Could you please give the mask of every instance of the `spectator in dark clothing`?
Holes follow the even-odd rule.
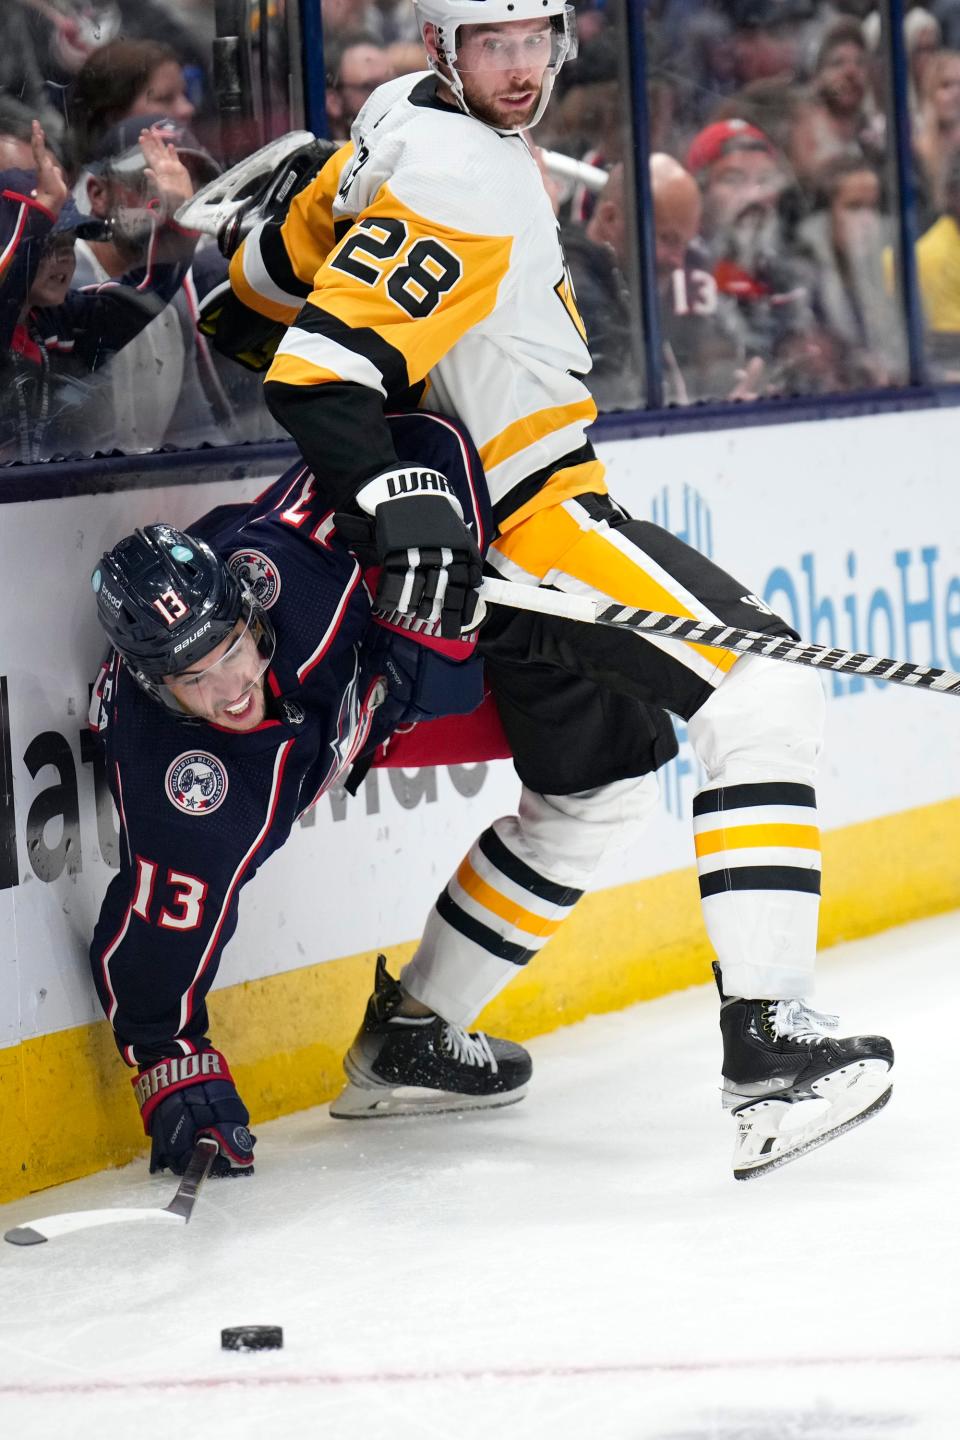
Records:
[[[624,172],[622,164],[614,166],[585,227],[572,224],[563,230],[563,243],[593,362],[587,382],[600,410],[635,408],[643,403],[639,362],[636,353],[637,337],[628,289],[622,269],[628,250]]]
[[[17,0],[4,0],[0,12],[0,94],[20,102],[29,118],[37,115],[53,137],[61,137],[64,127],[63,116],[58,114],[52,105],[46,83],[47,75],[42,54],[38,53],[38,48],[31,24],[31,16]]]
[[[327,67],[326,105],[330,137],[342,142],[349,139],[352,125],[363,105],[374,90],[393,76],[388,56],[369,34],[359,33],[338,39],[325,56]],[[418,68],[423,68],[422,49]]]
[[[744,381],[759,378],[763,362],[753,361],[749,375],[738,367],[743,359],[726,313],[731,303],[719,293],[705,248],[698,238],[702,219],[702,201],[696,181],[674,158],[657,152],[651,156],[650,169],[655,228],[655,254],[664,363],[664,396],[668,404],[686,404],[709,398],[748,398]]]
[[[114,444],[127,452],[150,451],[164,444],[214,443],[223,439],[197,371],[196,303],[187,275],[183,277],[185,284],[172,305],[163,308],[112,363],[103,395],[110,394]],[[77,248],[77,288],[113,282],[141,263],[151,220],[148,204],[151,191],[143,148],[137,139],[141,122],[149,126],[149,133],[170,144],[186,173],[184,198],[218,173],[218,167],[189,130],[160,114],[129,118],[106,134],[79,184],[81,206],[110,223],[109,238],[80,243]]]
[[[171,149],[149,133],[141,141],[157,197],[142,263],[117,281],[85,291],[70,291],[74,268],[74,244],[79,234],[103,233],[102,221],[79,212],[69,195],[62,171],[47,150],[38,124],[33,137],[34,172],[9,171],[0,177],[0,351],[4,371],[0,409],[0,459],[29,462],[110,445],[109,419],[102,434],[92,434],[95,386],[92,378],[159,313],[175,294],[190,261],[195,240],[166,219],[191,190],[189,177]]]
[[[802,278],[784,231],[778,203],[790,179],[783,159],[767,136],[755,127],[737,118],[713,123],[695,137],[688,152],[687,167],[700,183],[704,203],[703,233],[719,293],[731,301],[729,309],[744,360],[761,359],[765,366],[765,388],[772,391],[822,389],[821,354],[815,343],[815,328]]]

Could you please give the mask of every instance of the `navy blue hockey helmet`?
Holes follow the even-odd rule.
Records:
[[[91,578],[100,623],[142,688],[173,710],[178,708],[163,683],[163,676],[176,676],[204,658],[234,632],[240,620],[257,632],[258,646],[270,661],[274,644],[273,630],[251,591],[241,586],[224,561],[200,538],[159,522],[134,531],[103,555]]]

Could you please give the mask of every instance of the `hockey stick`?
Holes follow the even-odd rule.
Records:
[[[581,184],[592,193],[599,193],[606,186],[609,176],[608,172],[601,168],[573,158],[563,153],[549,150],[541,150],[541,157],[546,168],[556,177]]]
[[[663,613],[612,604],[562,592],[494,579],[484,579],[479,590],[481,600],[590,624],[598,624],[670,640],[716,647],[740,654],[759,654],[768,658],[834,672],[846,673],[944,693],[960,693],[960,673],[767,635],[758,632]]]
[[[177,210],[175,219],[185,228],[217,236],[222,227],[241,210],[258,182],[264,184],[285,161],[299,150],[315,141],[314,134],[306,131],[293,131],[274,140],[206,184]],[[584,185],[591,193],[599,193],[608,181],[608,171],[559,152],[544,150],[542,156],[546,168],[559,178]]]
[[[5,1241],[18,1246],[36,1245],[58,1236],[103,1225],[136,1221],[166,1224],[185,1224],[189,1222],[197,1196],[218,1152],[217,1142],[208,1136],[197,1142],[174,1197],[165,1207],[149,1208],[116,1208],[59,1214],[34,1220],[28,1225],[10,1229],[4,1235]]]

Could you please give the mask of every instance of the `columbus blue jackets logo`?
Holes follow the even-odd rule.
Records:
[[[280,575],[274,563],[262,552],[250,549],[233,552],[228,561],[228,566],[240,585],[251,590],[260,606],[265,610],[270,608],[279,597],[281,586]]]
[[[199,816],[209,814],[221,805],[227,793],[228,783],[226,770],[218,758],[208,753],[191,751],[182,753],[170,765],[166,774],[165,786],[167,797],[176,808],[187,814]]]

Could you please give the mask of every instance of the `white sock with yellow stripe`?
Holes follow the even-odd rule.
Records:
[[[399,978],[409,994],[453,1024],[466,1025],[559,930],[609,849],[632,845],[657,802],[658,786],[654,775],[616,782],[592,791],[566,796],[544,796],[524,788],[518,816],[497,819],[472,847],[431,910],[418,950]]]
[[[502,841],[496,830],[510,823],[501,820],[481,834],[431,910],[416,956],[400,978],[407,992],[453,1023],[466,1024],[542,947],[559,928],[583,893],[581,889],[556,884],[528,866]]]
[[[693,804],[695,846],[705,924],[720,964],[725,994],[754,998],[786,999],[811,994],[820,894],[821,862],[815,791],[810,785],[780,781],[731,785],[700,791]]]

